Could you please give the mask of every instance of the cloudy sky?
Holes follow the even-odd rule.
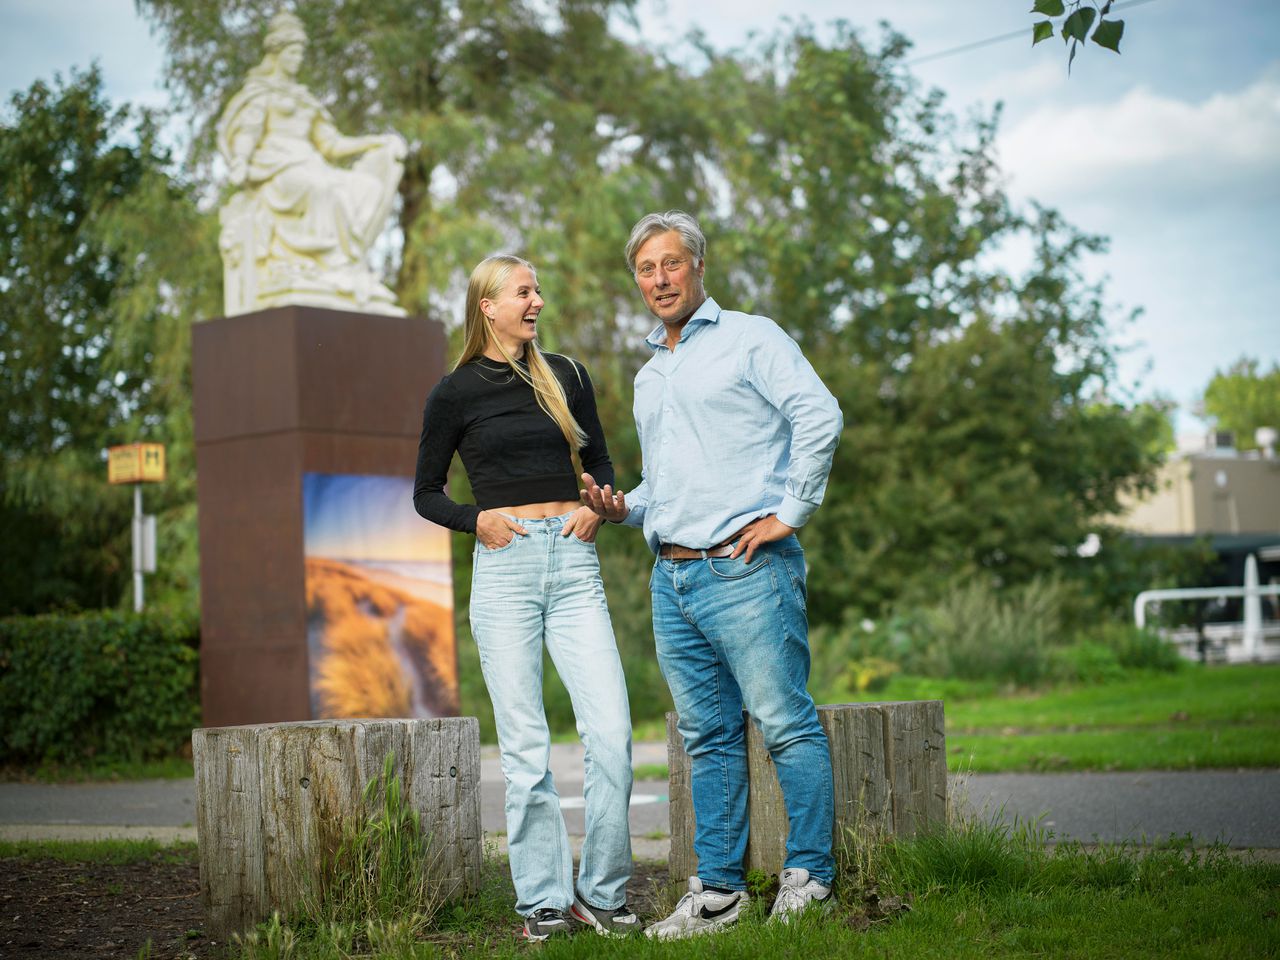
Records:
[[[1132,0],[1114,13],[1127,21],[1121,57],[1096,47],[1082,52],[1068,78],[1062,46],[1056,42],[1029,48],[1030,0],[698,0],[640,0],[633,32],[678,58],[690,50],[681,38],[697,27],[718,47],[741,45],[754,33],[770,33],[791,16],[821,26],[841,17],[873,37],[884,19],[913,41],[913,71],[923,84],[942,88],[957,115],[1004,102],[999,151],[1012,196],[1057,206],[1076,226],[1111,237],[1111,253],[1090,263],[1093,274],[1110,276],[1109,295],[1117,305],[1144,308],[1141,319],[1114,332],[1126,349],[1121,372],[1146,395],[1159,391],[1181,404],[1180,431],[1200,428],[1190,409],[1213,374],[1244,354],[1280,363],[1280,3],[1275,0]],[[163,105],[162,53],[130,0],[0,0],[0,88],[7,93],[97,58],[112,99]],[[1017,31],[1024,36],[960,52],[948,51]]]

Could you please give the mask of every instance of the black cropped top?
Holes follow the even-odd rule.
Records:
[[[505,363],[479,357],[441,379],[426,401],[416,472],[413,502],[418,513],[430,521],[452,529],[474,533],[479,512],[494,507],[579,499],[579,485],[573,467],[569,446],[558,426],[538,405],[532,387]],[[614,473],[599,421],[592,384],[584,366],[566,357],[542,353],[562,385],[572,414],[589,439],[579,453],[583,466],[602,485],[614,482]],[[454,451],[459,452],[477,504],[459,504],[443,492]]]

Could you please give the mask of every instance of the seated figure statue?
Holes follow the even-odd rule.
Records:
[[[405,313],[367,265],[366,255],[387,220],[402,173],[407,144],[398,134],[352,137],[341,135],[323,105],[296,79],[307,38],[301,23],[292,13],[282,12],[272,18],[265,41],[265,56],[227,106],[218,125],[217,143],[237,191],[220,211],[225,305],[227,316],[285,304],[303,304],[394,315]],[[349,168],[338,164],[356,158]]]

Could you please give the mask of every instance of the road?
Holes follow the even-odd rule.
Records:
[[[1036,820],[1058,840],[1074,839],[1086,842],[1149,841],[1190,835],[1198,844],[1221,842],[1236,848],[1280,850],[1280,770],[1017,774],[971,774],[952,779],[950,796],[958,809],[1011,822]],[[155,836],[165,839],[195,839],[194,782],[182,779],[109,783],[73,784],[0,783],[0,838],[48,837]],[[634,785],[630,824],[638,856],[665,859],[669,827],[665,780],[640,780]],[[581,745],[557,744],[552,749],[552,770],[570,835],[579,838],[583,830]],[[486,832],[499,838],[504,832],[502,777],[496,747],[482,750],[481,775],[482,824]],[[634,746],[636,766],[666,763],[665,744],[642,743]]]

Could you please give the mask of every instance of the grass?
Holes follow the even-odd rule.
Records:
[[[1067,686],[1039,692],[994,695],[990,684],[894,677],[884,690],[862,697],[867,700],[945,699],[949,765],[979,772],[1280,767],[1280,666],[1191,666],[1175,674],[1138,674],[1107,684]]]
[[[104,781],[163,779],[184,779],[193,777],[193,761],[189,758],[172,757],[157,760],[139,761],[114,760],[89,762],[76,764],[60,764],[48,763],[32,769],[6,768],[0,770],[0,780],[25,780],[46,783],[68,783]]]
[[[152,840],[103,839],[82,841],[8,841],[0,840],[0,859],[47,860],[75,863],[97,863],[113,865],[124,865],[149,861],[158,855],[171,862],[189,861],[196,857],[197,849],[195,843],[181,843],[167,844]]]
[[[669,779],[669,769],[667,764],[656,764],[651,763],[635,765],[633,773],[635,781],[652,780],[660,780],[664,781]]]
[[[1220,847],[1199,852],[1183,841],[1145,849],[1120,845],[1090,849],[1070,844],[1048,851],[1038,830],[983,821],[954,826],[934,835],[889,844],[853,857],[868,865],[862,874],[845,878],[839,887],[840,906],[830,917],[808,917],[785,929],[765,922],[766,897],[757,898],[740,924],[713,936],[683,942],[605,941],[584,930],[571,938],[546,942],[538,951],[549,960],[604,957],[622,960],[700,957],[758,959],[778,957],[1006,957],[1049,956],[1069,958],[1191,957],[1231,959],[1280,954],[1280,927],[1276,919],[1280,866],[1243,861]],[[419,940],[405,935],[405,924],[390,920],[364,939],[363,957],[385,960],[529,956],[529,947],[519,941],[505,861],[488,855],[480,895],[444,908]],[[265,960],[286,955],[301,960],[349,956],[354,941],[335,928],[293,931],[276,921],[260,928],[256,943],[242,943],[239,960]],[[654,912],[670,907],[669,895]]]

